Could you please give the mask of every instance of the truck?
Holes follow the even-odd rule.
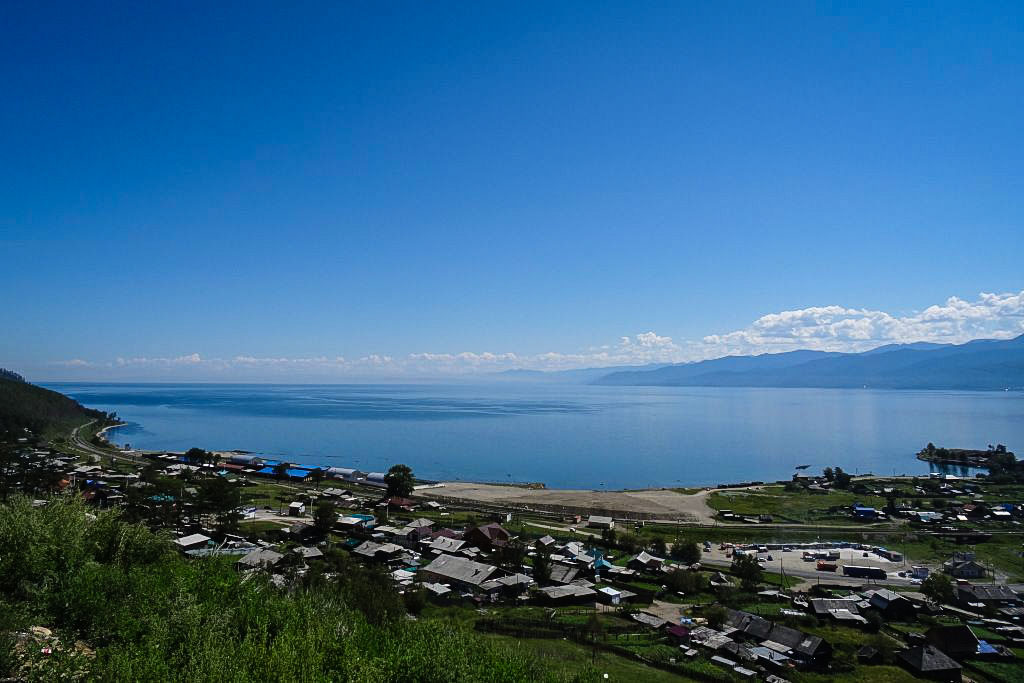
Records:
[[[828,571],[835,572],[838,568],[836,564],[828,562],[824,560],[820,560],[817,562],[816,569],[819,571]]]
[[[887,578],[887,574],[884,569],[868,566],[843,565],[843,575],[851,577],[877,579],[883,580]]]

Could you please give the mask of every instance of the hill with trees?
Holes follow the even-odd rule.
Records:
[[[101,411],[86,408],[74,400],[62,394],[28,383],[18,374],[8,370],[0,370],[0,434],[11,434],[20,433],[27,429],[36,434],[41,434],[69,430],[73,427],[91,419],[102,421],[116,419],[116,417]]]

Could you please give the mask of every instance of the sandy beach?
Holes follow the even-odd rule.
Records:
[[[689,495],[666,489],[656,489],[640,491],[607,491],[556,489],[529,489],[518,487],[459,482],[455,482],[417,491],[414,495],[426,497],[449,497],[479,502],[512,505],[579,508],[625,515],[631,514],[652,515],[654,519],[677,520],[685,522],[707,524],[714,523],[713,511],[706,503],[707,490]]]

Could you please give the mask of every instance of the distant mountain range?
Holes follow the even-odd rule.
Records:
[[[914,389],[1015,390],[1024,389],[1024,335],[1008,340],[977,340],[959,345],[930,343],[892,344],[859,353],[847,353],[801,350],[783,353],[746,356],[730,356],[692,363],[625,366],[558,371],[510,370],[496,375],[507,380],[545,381],[616,386],[703,386]]]
[[[1008,340],[976,340],[960,345],[950,345],[923,343],[885,346],[861,353],[839,353],[815,351],[800,351],[752,356],[735,356],[645,370],[614,370],[592,381],[601,385],[854,388],[996,390],[1024,388],[1024,335]]]
[[[639,372],[655,370],[671,366],[665,363],[634,366],[617,366],[598,368],[587,368],[558,371],[546,371],[522,369],[513,369],[495,373],[497,377],[507,380],[544,381],[586,384],[593,383],[598,380],[613,372],[627,372],[634,371]]]

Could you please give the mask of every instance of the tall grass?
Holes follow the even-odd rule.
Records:
[[[371,586],[360,572],[284,591],[260,576],[243,582],[228,558],[191,560],[179,556],[165,537],[123,520],[116,512],[102,511],[94,515],[75,497],[58,497],[39,509],[21,497],[0,508],[0,608],[6,623],[0,622],[0,639],[36,623],[54,629],[65,644],[80,639],[96,650],[78,677],[103,680],[233,681],[544,681],[555,679],[520,648],[478,636],[463,624],[438,620],[412,621],[394,609],[378,609],[378,602],[391,599],[387,594],[358,586]],[[43,668],[24,677],[45,680],[55,672]],[[576,680],[594,679],[593,671],[583,670]]]

